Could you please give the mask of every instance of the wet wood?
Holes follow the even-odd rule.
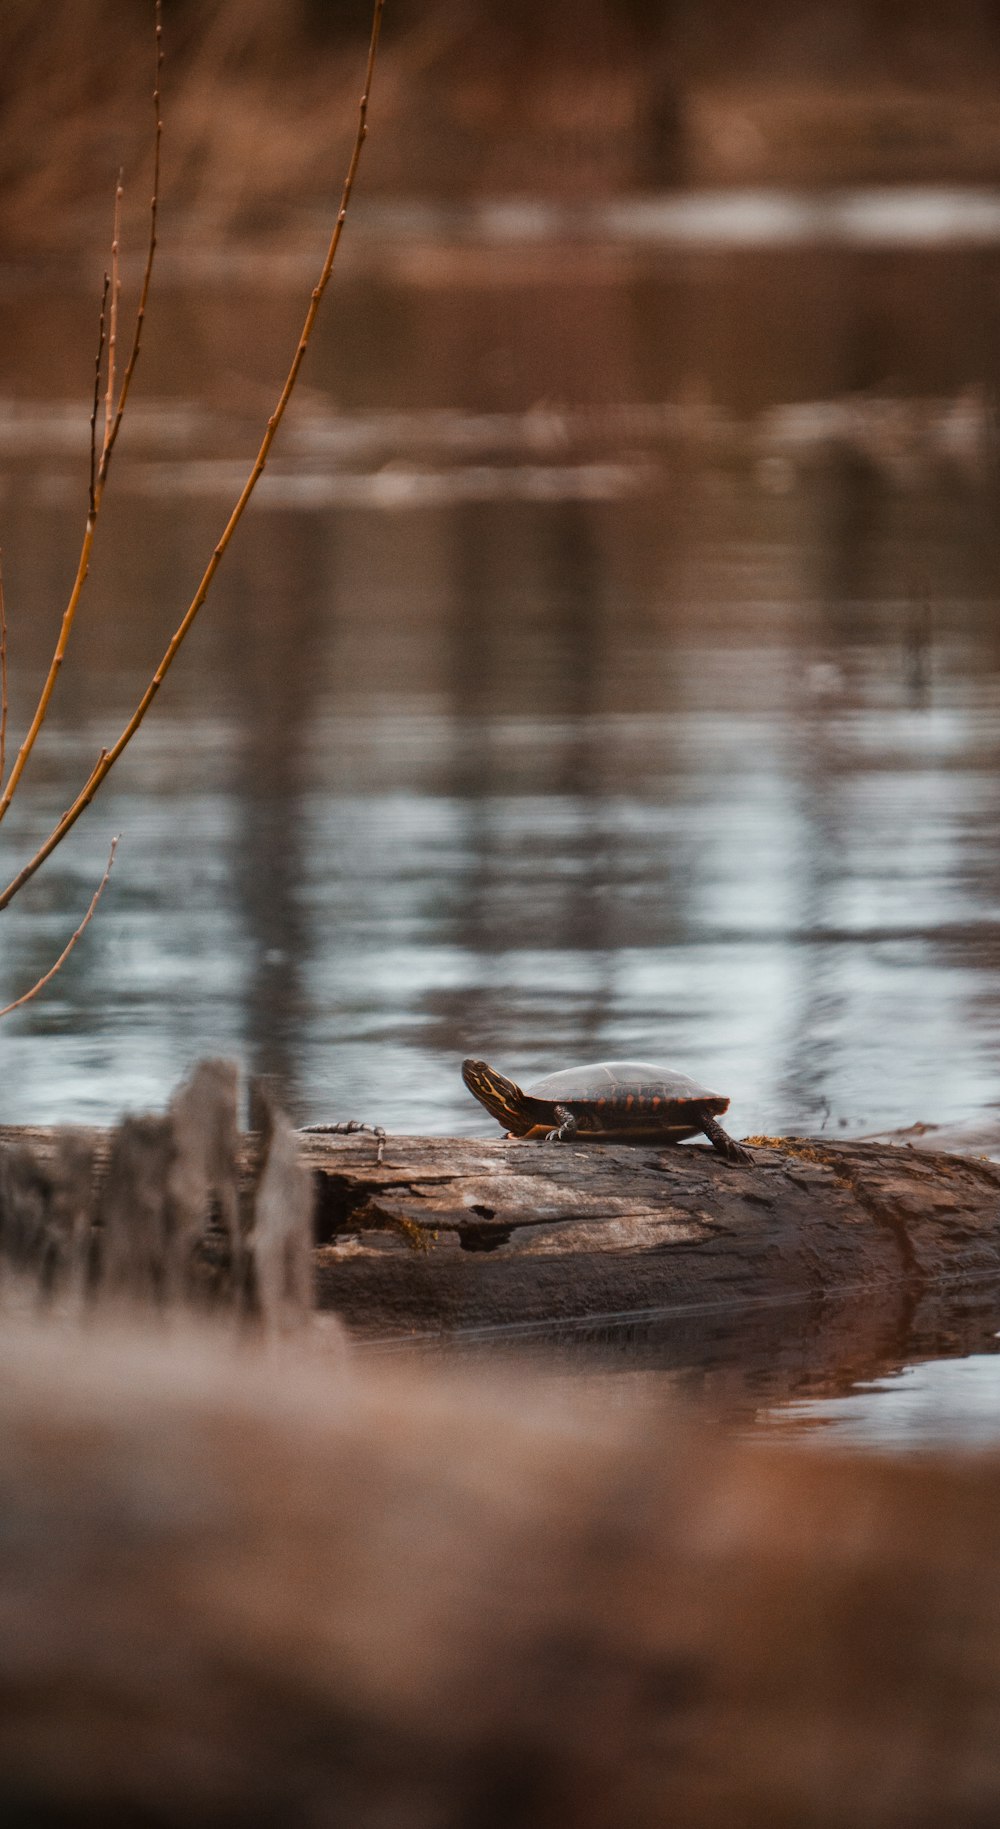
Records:
[[[238,1074],[233,1062],[203,1060],[176,1091],[165,1114],[128,1115],[110,1133],[73,1129],[0,1131],[0,1265],[62,1309],[113,1302],[170,1310],[226,1307],[268,1328],[288,1329],[314,1308],[311,1272],[313,1184],[290,1123],[261,1090],[255,1099],[256,1131],[249,1139],[238,1130]]]
[[[287,1331],[294,1328],[314,1306],[311,1256],[313,1233],[313,1185],[293,1128],[261,1087],[257,1087],[253,1103],[256,1126],[251,1154],[257,1168],[250,1247],[257,1307],[270,1323]]]
[[[304,1151],[316,1177],[319,1298],[358,1328],[388,1332],[518,1325],[615,1313],[672,1309],[682,1316],[768,1303],[818,1301],[834,1293],[906,1285],[912,1289],[1000,1275],[1000,1165],[882,1144],[793,1139],[757,1150],[754,1168],[735,1167],[704,1147],[654,1148],[389,1137],[381,1164],[370,1141],[304,1138]]]

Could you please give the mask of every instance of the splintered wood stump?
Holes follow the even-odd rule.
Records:
[[[879,1144],[786,1139],[756,1151],[754,1168],[733,1167],[709,1148],[537,1143],[389,1136],[381,1164],[371,1138],[340,1140],[305,1135],[301,1146],[315,1176],[319,1299],[358,1329],[386,1333],[487,1327],[669,1309],[684,1315],[907,1285],[913,1290],[1000,1275],[1000,1165]]]
[[[256,1131],[242,1138],[238,1126],[238,1073],[234,1062],[209,1060],[200,1062],[176,1090],[165,1114],[127,1115],[110,1133],[66,1127],[48,1131],[0,1127],[0,1266],[41,1299],[72,1310],[107,1302],[164,1310],[227,1308],[265,1327],[288,1331],[312,1312],[312,1184],[298,1148],[297,1134],[260,1088],[252,1088]]]

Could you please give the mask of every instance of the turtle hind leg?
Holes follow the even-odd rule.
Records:
[[[555,1116],[559,1119],[559,1126],[549,1131],[546,1135],[545,1140],[562,1142],[572,1140],[578,1135],[578,1120],[569,1108],[556,1104],[553,1108]]]
[[[706,1113],[700,1120],[700,1128],[715,1150],[731,1163],[743,1166],[754,1166],[754,1158],[751,1153],[729,1136],[716,1119]]]

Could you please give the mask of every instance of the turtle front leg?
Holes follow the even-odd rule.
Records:
[[[751,1153],[729,1136],[715,1118],[707,1114],[701,1119],[701,1130],[711,1143],[714,1149],[730,1162],[742,1166],[755,1166],[755,1160]]]
[[[302,1126],[303,1131],[312,1134],[346,1134],[367,1133],[373,1135],[377,1140],[376,1162],[381,1165],[386,1139],[386,1130],[380,1126],[373,1126],[361,1121],[352,1119],[340,1122]]]
[[[553,1108],[556,1116],[559,1120],[559,1127],[554,1129],[547,1133],[545,1140],[562,1142],[571,1140],[578,1135],[578,1121],[575,1115],[567,1107],[557,1104]]]

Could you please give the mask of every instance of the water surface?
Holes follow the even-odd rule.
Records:
[[[396,1130],[490,1132],[456,1070],[471,1051],[525,1078],[583,1058],[662,1058],[730,1094],[736,1134],[815,1130],[856,1135],[926,1125],[928,1140],[990,1153],[1000,1149],[1000,620],[992,399],[998,258],[994,250],[761,249],[653,254],[620,245],[522,257],[502,251],[460,270],[427,257],[377,275],[360,260],[317,347],[269,476],[150,720],[84,822],[3,918],[0,998],[14,998],[51,963],[86,906],[115,830],[123,842],[101,912],[56,983],[3,1027],[5,1122],[109,1121],[124,1108],[159,1103],[196,1056],[224,1052],[269,1079],[302,1122],[358,1115]],[[164,291],[79,625],[47,728],[3,837],[11,875],[121,727],[198,580],[267,412],[301,302],[266,281],[234,298],[231,277]],[[0,456],[15,741],[31,710],[71,577],[84,502],[90,321],[83,297],[34,291],[22,275],[0,302],[8,346]]]

